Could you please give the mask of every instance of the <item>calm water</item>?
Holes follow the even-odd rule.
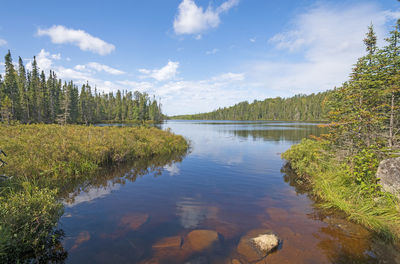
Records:
[[[163,125],[163,129],[170,128],[173,132],[183,135],[191,141],[191,151],[184,158],[169,157],[127,165],[103,173],[92,182],[71,193],[65,201],[66,208],[59,224],[66,234],[62,244],[68,253],[66,262],[71,263],[231,263],[231,259],[238,258],[236,248],[241,236],[250,230],[258,228],[272,229],[283,241],[280,249],[266,258],[266,263],[397,263],[400,255],[390,246],[375,238],[364,229],[318,209],[303,190],[298,188],[284,167],[280,154],[310,134],[318,135],[320,131],[316,124],[279,122],[181,121],[169,121]],[[184,245],[187,233],[196,229],[206,229],[218,231],[220,242],[218,246],[203,252],[193,252],[180,245],[166,249],[151,247],[165,237],[181,237]]]

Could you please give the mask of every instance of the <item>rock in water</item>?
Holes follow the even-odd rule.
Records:
[[[262,234],[250,240],[253,242],[253,243],[260,251],[268,253],[269,252],[273,249],[279,244],[279,240],[278,237],[274,234]]]
[[[237,248],[238,253],[244,257],[247,262],[252,262],[260,260],[267,256],[271,251],[277,248],[279,244],[279,240],[278,236],[273,233],[269,230],[263,229],[258,229],[250,231],[245,235],[241,238],[239,244]]]
[[[170,237],[164,238],[156,242],[152,247],[155,248],[179,248],[181,245],[181,237],[179,236],[173,236],[175,237]]]
[[[136,213],[131,213],[126,215],[125,215],[121,218],[120,222],[120,226],[124,226],[125,227],[133,230],[137,230],[148,220],[149,216],[148,214]]]
[[[218,234],[216,231],[210,230],[195,230],[190,232],[187,236],[185,240],[185,244],[182,246],[185,248],[189,247],[194,251],[202,251],[206,249],[211,248],[214,244],[218,242]]]
[[[384,191],[392,193],[400,199],[400,157],[396,158],[392,158],[381,161],[378,168],[376,176],[379,180],[380,179],[379,183],[382,187]]]

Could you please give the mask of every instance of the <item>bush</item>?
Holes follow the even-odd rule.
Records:
[[[5,263],[23,262],[25,260],[33,257],[38,258],[48,252],[52,245],[56,245],[61,234],[54,230],[58,220],[63,212],[63,207],[61,203],[57,201],[56,192],[48,189],[40,189],[32,185],[28,182],[23,182],[21,191],[16,192],[7,187],[3,188],[3,192],[7,191],[8,193],[0,197],[0,262]]]

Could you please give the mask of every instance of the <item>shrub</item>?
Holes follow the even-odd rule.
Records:
[[[57,201],[56,192],[48,189],[40,189],[27,182],[22,182],[22,191],[16,191],[8,189],[6,194],[0,197],[0,262],[5,263],[23,262],[25,260],[33,257],[38,258],[48,252],[52,245],[56,245],[61,234],[54,230],[58,220],[63,212],[63,207],[61,203]]]

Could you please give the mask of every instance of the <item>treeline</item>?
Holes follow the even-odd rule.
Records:
[[[394,29],[386,39],[386,45],[382,48],[377,48],[377,38],[371,25],[364,41],[366,48],[366,55],[358,59],[350,75],[350,79],[340,87],[335,89],[330,95],[327,101],[327,105],[329,109],[328,117],[331,122],[332,131],[330,139],[339,147],[350,150],[353,153],[358,152],[363,149],[371,149],[373,148],[382,150],[399,148],[400,116],[400,21],[398,21]]]
[[[176,119],[219,120],[281,120],[304,121],[320,121],[325,119],[326,113],[323,103],[329,91],[321,93],[306,95],[299,94],[289,98],[283,98],[279,97],[275,98],[269,98],[262,101],[253,100],[253,103],[246,102],[241,102],[233,106],[221,108],[212,112],[190,115],[183,115],[171,117]]]
[[[33,59],[31,72],[26,69],[20,56],[16,70],[13,63],[10,51],[5,55],[5,74],[4,78],[0,74],[0,117],[3,122],[9,122],[13,120],[19,121],[23,123],[58,123],[62,124],[71,123],[78,123],[89,124],[104,121],[115,121],[119,122],[128,121],[145,121],[150,120],[156,122],[162,121],[161,105],[155,99],[151,99],[147,93],[121,91],[119,90],[115,93],[99,93],[96,88],[93,89],[88,83],[81,86],[80,90],[72,81],[67,82],[58,79],[54,71],[50,71],[47,77],[38,67],[35,56]]]

